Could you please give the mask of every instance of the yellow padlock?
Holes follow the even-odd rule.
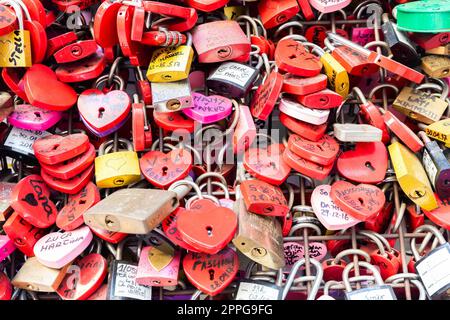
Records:
[[[406,147],[397,141],[393,139],[393,141],[388,148],[392,164],[399,184],[404,193],[415,203],[425,210],[430,211],[438,207],[438,204],[435,197],[429,180],[426,172],[422,165],[421,161],[417,158],[415,154]]]
[[[447,118],[433,123],[427,126],[421,127],[429,137],[439,141],[441,141],[446,144],[445,145],[446,147],[450,147],[450,118]]]
[[[448,45],[445,45],[430,49],[426,50],[425,54],[443,55],[445,56],[450,55],[450,44],[446,44]]]
[[[429,83],[425,83],[416,88],[404,87],[393,103],[393,107],[400,112],[417,121],[429,124],[440,120],[449,103],[444,100],[448,92],[449,91],[435,84]],[[442,91],[440,97],[438,97],[434,94],[419,90],[422,89],[437,89],[438,87]]]
[[[0,67],[31,67],[32,63],[31,48],[30,33],[28,30],[24,30],[24,26],[22,13],[22,9],[19,4],[11,1],[7,3],[12,6],[16,14],[19,25],[19,30],[15,30],[5,35],[0,36]],[[30,21],[28,11],[26,13]]]
[[[118,144],[124,145],[128,151],[118,151],[112,150],[113,146],[114,140],[107,141],[100,145],[99,150],[99,154],[95,159],[95,171],[96,185],[100,188],[114,188],[126,186],[135,182],[140,181],[141,175],[138,156],[136,152],[132,151],[133,149],[132,144],[126,139],[118,138]],[[107,152],[114,151],[111,153]]]
[[[323,49],[316,45],[314,45],[312,51],[315,54],[319,56],[328,79],[330,85],[330,89],[334,91],[340,95],[345,99],[348,95],[349,91],[349,77],[347,72],[343,66],[329,53],[324,51]]]
[[[227,19],[230,20],[234,20],[238,17],[245,14],[246,10],[244,6],[225,6],[224,9],[224,13]]]
[[[434,55],[428,55],[421,59],[422,62],[421,66],[423,70],[429,77],[436,78],[442,78],[450,76],[450,58],[446,56]]]
[[[186,79],[188,78],[193,58],[194,52],[192,46],[192,37],[190,33],[187,33],[187,44],[176,47],[172,47],[162,48],[155,50],[152,56],[146,75],[149,81],[154,82],[173,82]]]

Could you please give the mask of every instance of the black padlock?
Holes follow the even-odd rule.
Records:
[[[384,40],[388,45],[393,55],[393,59],[400,62],[405,65],[410,67],[414,67],[420,65],[421,61],[417,52],[418,48],[415,44],[409,40],[408,36],[402,31],[398,30],[397,26],[394,22],[390,21],[386,15],[383,15],[383,23],[381,27],[384,35]]]

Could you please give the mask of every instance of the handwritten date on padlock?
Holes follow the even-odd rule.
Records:
[[[292,39],[287,39],[279,42],[275,51],[275,62],[279,69],[292,74],[304,77],[312,77],[318,75],[323,67],[319,57],[316,56],[311,53],[300,43]]]
[[[243,196],[246,207],[249,212],[270,216],[284,216],[288,213],[289,209],[287,201],[280,188],[260,180],[246,180],[241,182],[240,189]]]

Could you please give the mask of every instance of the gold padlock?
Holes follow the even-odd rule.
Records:
[[[179,204],[176,192],[172,191],[151,189],[128,188],[119,190],[108,196],[86,211],[83,216],[85,222],[88,226],[95,227],[115,232],[134,234],[146,234],[159,225],[171,212],[177,208]]]
[[[400,112],[415,120],[428,124],[435,122],[440,120],[449,103],[444,100],[448,91],[449,90],[442,89],[441,97],[438,97],[434,94],[425,92],[420,90],[422,88],[428,88],[435,89],[440,86],[433,84],[423,84],[415,89],[410,87],[404,87],[393,103],[393,107]]]
[[[245,15],[246,11],[246,8],[243,6],[225,6],[224,9],[224,13],[227,19],[230,20],[236,20],[236,18],[242,15]]]
[[[187,44],[176,47],[168,47],[155,50],[152,56],[146,75],[149,81],[154,82],[172,82],[187,79],[189,75],[194,53],[192,46],[192,37],[190,33],[187,33]]]
[[[341,95],[345,99],[348,95],[350,86],[349,83],[349,77],[347,72],[345,69],[330,53],[326,52],[318,46],[315,46],[312,52],[319,55],[324,68],[325,74],[327,75],[330,86],[330,89]],[[328,38],[325,41],[329,42]]]
[[[436,78],[442,78],[450,76],[450,58],[445,56],[435,55],[429,55],[422,58],[422,62],[421,66],[423,70],[429,77]]]
[[[426,54],[444,55],[450,55],[450,44],[446,44],[448,45],[441,46],[434,48],[426,50]]]
[[[138,155],[133,149],[132,144],[126,139],[119,138],[117,145],[121,144],[125,146],[128,151],[118,151],[113,149],[114,140],[107,141],[100,145],[99,150],[99,154],[95,159],[95,171],[96,185],[100,188],[113,188],[126,186],[140,180],[141,176]],[[112,153],[107,153],[112,150]]]
[[[275,217],[266,216],[249,213],[245,206],[244,199],[238,196],[234,205],[234,209],[238,216],[239,225],[237,234],[232,241],[237,249],[250,259],[262,265],[271,269],[281,269],[285,264],[282,231],[280,223]],[[239,189],[236,194],[240,194]]]
[[[388,148],[392,164],[399,184],[404,193],[415,203],[425,210],[430,211],[438,207],[438,204],[435,197],[429,180],[427,174],[420,161],[415,154],[406,147],[394,139]]]
[[[38,261],[36,257],[30,257],[25,262],[12,280],[11,282],[14,287],[30,291],[49,292],[55,292],[64,278],[68,269],[72,265],[69,263],[61,269],[50,268],[43,265]]]
[[[19,29],[4,35],[0,36],[0,67],[31,67],[32,63],[30,33],[28,30],[24,30],[24,25],[22,9],[18,3],[11,1],[7,2],[7,4],[12,7],[15,12],[19,26]],[[29,14],[27,16],[29,19]]]
[[[427,126],[418,126],[422,129],[426,131],[424,132],[431,138],[435,139],[444,143],[447,148],[450,147],[450,118],[447,118],[433,123]]]

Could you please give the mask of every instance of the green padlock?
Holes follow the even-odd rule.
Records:
[[[411,32],[434,33],[446,32],[450,31],[450,0],[426,0],[424,1],[418,1],[410,2],[396,6],[395,8],[397,12],[397,23],[398,29]]]

